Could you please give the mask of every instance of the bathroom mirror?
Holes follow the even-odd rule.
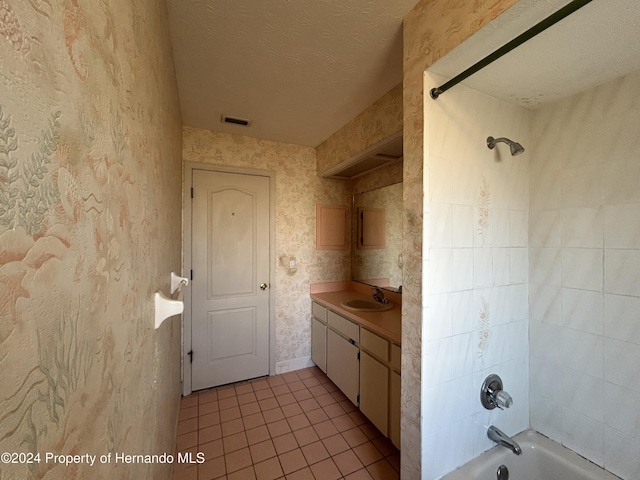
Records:
[[[352,280],[371,285],[398,291],[402,283],[402,270],[403,266],[402,251],[402,183],[398,183],[359,194],[353,197],[353,213],[352,224],[353,228],[351,253],[352,265]]]

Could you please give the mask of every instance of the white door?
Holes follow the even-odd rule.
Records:
[[[269,177],[193,169],[192,252],[192,389],[197,390],[262,376],[269,374],[269,221],[270,213]]]

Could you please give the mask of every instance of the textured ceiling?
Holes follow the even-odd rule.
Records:
[[[234,0],[167,0],[183,122],[189,126],[315,147],[402,80],[402,20],[419,0]],[[248,128],[220,123],[222,114],[252,120]]]
[[[640,69],[640,0],[594,0],[577,11],[464,81],[464,85],[512,103],[531,108],[580,92]],[[429,70],[450,79],[570,2],[566,0],[521,0],[517,4],[431,67]],[[455,95],[454,87],[442,95]]]

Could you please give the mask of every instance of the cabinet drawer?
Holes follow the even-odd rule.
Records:
[[[393,368],[399,371],[401,370],[401,347],[395,344],[391,344],[391,359],[390,363]]]
[[[360,346],[379,358],[385,362],[389,362],[389,341],[363,328],[360,333]]]
[[[359,342],[359,326],[355,323],[329,310],[327,313],[328,322],[329,326],[333,328],[348,338],[354,340],[355,342]]]
[[[327,321],[327,309],[323,306],[315,302],[312,302],[312,315],[316,318],[324,323],[328,322]]]

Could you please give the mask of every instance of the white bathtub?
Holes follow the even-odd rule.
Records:
[[[496,480],[498,467],[504,464],[509,469],[509,480],[619,480],[619,478],[557,443],[532,430],[527,430],[514,437],[522,449],[522,454],[518,456],[505,447],[497,446],[456,470],[445,476],[442,480]]]

